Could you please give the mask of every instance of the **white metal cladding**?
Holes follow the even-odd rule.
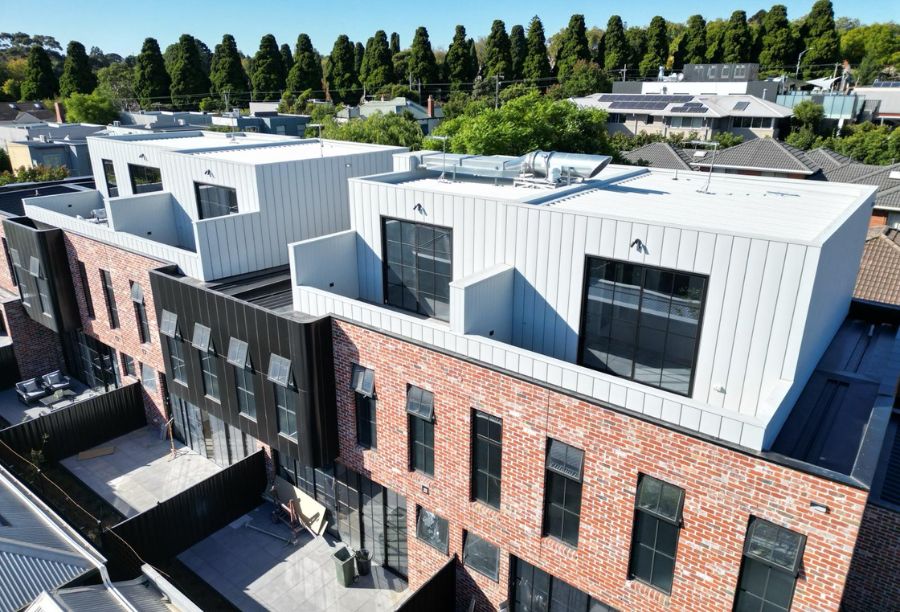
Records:
[[[540,206],[457,195],[374,181],[351,180],[351,221],[359,234],[357,249],[360,299],[382,304],[381,217],[387,216],[450,227],[453,231],[453,277],[458,280],[503,262],[516,268],[512,317],[512,345],[567,362],[576,362],[586,254],[709,275],[692,399],[727,413],[769,420],[804,381],[847,312],[865,228],[866,198],[854,203],[857,212],[822,246],[632,222]],[[647,254],[629,247],[635,237],[655,246]],[[825,265],[840,260],[844,266]],[[413,209],[421,203],[424,214]]]

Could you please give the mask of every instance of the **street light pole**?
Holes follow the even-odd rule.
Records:
[[[806,49],[799,53],[796,68],[795,74],[795,78],[799,80],[799,75],[801,62],[803,55],[807,53],[810,49]]]

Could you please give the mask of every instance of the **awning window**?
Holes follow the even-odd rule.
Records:
[[[351,387],[355,392],[366,397],[374,397],[374,370],[366,368],[356,364],[352,365]]]
[[[407,411],[408,413],[428,421],[432,421],[434,416],[433,393],[415,386],[410,385],[407,395]]]
[[[569,478],[580,481],[582,477],[582,472],[584,455],[584,451],[576,448],[554,439],[550,439],[547,457],[546,468],[557,473]]]
[[[144,303],[144,295],[140,284],[136,282],[132,282],[131,287],[131,298],[133,302],[138,303]]]
[[[41,270],[41,262],[37,257],[31,256],[30,259],[29,271],[31,276],[39,278],[42,277]]]
[[[195,323],[192,341],[193,347],[203,352],[210,352],[211,348],[211,332],[210,328],[198,323]]]
[[[230,364],[240,368],[251,369],[251,364],[249,358],[249,350],[248,343],[238,339],[231,337],[229,341],[227,360]]]
[[[167,310],[163,309],[161,313],[161,319],[159,325],[160,334],[173,338],[177,338],[179,336],[177,315]]]
[[[293,387],[292,365],[290,360],[273,353],[270,357],[268,372],[268,377],[271,382],[287,388]]]

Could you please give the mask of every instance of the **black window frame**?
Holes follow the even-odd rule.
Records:
[[[88,279],[86,267],[83,261],[77,259],[76,263],[81,283],[87,314],[89,318],[94,319],[96,317],[92,299],[92,295]]]
[[[463,548],[462,561],[463,565],[488,578],[495,582],[499,582],[500,548],[489,541],[475,534],[470,531],[466,530],[463,535]],[[485,547],[489,551],[493,549],[494,558],[492,568],[485,567],[480,564],[482,557],[474,557],[470,552],[472,545]]]
[[[510,612],[533,611],[537,610],[559,612],[617,612],[615,608],[596,599],[570,584],[518,557],[513,556],[510,560],[509,576],[510,580],[510,590],[509,594]]]
[[[359,446],[368,449],[377,449],[377,402],[374,390],[374,370],[352,363],[351,374],[351,387],[354,396],[356,431],[356,441]]]
[[[239,213],[239,209],[236,192],[236,188],[226,186],[194,181],[194,188],[198,219],[201,220],[221,217]],[[205,212],[212,212],[208,207],[213,206],[219,207],[223,210],[222,205],[210,203],[201,196],[201,190],[204,188],[217,189],[229,192],[231,197],[227,207],[227,212],[220,212],[220,214],[204,214]],[[204,202],[207,202],[207,207],[204,207]]]
[[[635,498],[635,503],[629,560],[628,579],[640,582],[666,594],[671,594],[674,582],[678,545],[683,518],[683,509],[686,492],[683,488],[646,474],[639,474]],[[670,562],[670,567],[662,577],[664,582],[656,581],[657,561]],[[668,493],[670,502],[672,493],[677,495],[678,500],[674,507],[664,507],[663,502],[663,493]],[[671,541],[671,552],[660,550],[661,532]],[[641,560],[649,559],[649,576],[644,576],[642,570],[638,570]],[[644,536],[648,536],[652,531],[653,542],[643,541]]]
[[[449,321],[450,312],[450,284],[453,280],[453,229],[448,227],[391,217],[381,217],[383,302],[390,306],[440,320]],[[433,247],[438,240],[432,238],[430,251],[421,248],[419,238],[421,233],[436,230],[446,233],[449,246],[446,256],[449,260],[444,271],[438,272],[435,266],[438,251]],[[400,242],[388,240],[388,227],[389,223],[399,223]],[[404,225],[411,226],[414,237],[414,243],[403,242]],[[447,281],[446,295],[438,294],[437,276],[442,278],[441,288],[445,277]],[[414,262],[410,265],[405,265],[403,244],[412,247],[407,254]],[[419,266],[420,259],[430,260],[433,268],[429,271]],[[437,313],[438,300],[442,304],[446,303],[446,312]],[[396,272],[396,265],[406,269],[406,279],[402,271]],[[435,307],[428,307],[427,299],[434,301]],[[395,276],[399,282],[391,282]],[[429,273],[432,280],[427,280]]]
[[[416,510],[416,526],[415,530],[416,538],[432,548],[446,555],[449,555],[449,524],[448,520],[434,512],[429,510],[422,506],[417,505]],[[424,525],[423,518],[429,515],[434,518],[434,524],[435,530],[432,532],[439,538],[435,542],[427,537],[428,533],[423,533],[424,529],[429,526]]]
[[[146,309],[142,287],[137,281],[130,281],[131,285],[131,295],[133,304],[140,343],[145,344],[151,342],[151,336],[148,317]]]
[[[122,361],[123,374],[137,378],[136,360],[131,356],[125,353],[120,351]]]
[[[434,477],[435,469],[435,448],[434,437],[435,419],[432,393],[419,387],[409,384],[407,389],[408,438],[409,444],[409,462],[410,470],[423,474],[429,477]]]
[[[256,421],[257,415],[255,380],[255,375],[252,369],[248,367],[243,367],[233,366],[235,374],[235,389],[238,402],[239,414]]]
[[[128,163],[129,177],[133,195],[138,195],[147,193],[151,193],[163,191],[163,185],[161,175],[161,171],[158,167],[141,164],[136,164]],[[139,190],[136,180],[136,170],[146,175],[150,171],[154,171],[158,176],[158,181],[148,181],[141,185],[158,185],[158,188],[146,189]],[[144,180],[149,179],[145,175]]]
[[[184,354],[184,348],[180,339],[173,336],[165,336],[169,357],[169,364],[172,371],[172,376],[174,380],[185,385],[187,384],[186,369],[186,364]]]
[[[580,518],[583,490],[583,473],[584,451],[554,438],[547,437],[544,497],[542,527],[542,535],[553,539],[573,548],[577,548],[580,529]],[[556,459],[560,451],[572,465],[561,465]],[[574,537],[567,526],[570,521],[575,521]]]
[[[113,160],[107,159],[101,159],[102,167],[104,172],[104,176],[107,189],[108,197],[112,198],[114,197],[118,197],[118,191],[117,178],[115,172]]]
[[[276,412],[276,420],[278,435],[282,436],[295,441],[298,439],[297,425],[297,392],[290,388],[276,383],[272,383],[274,389]],[[289,428],[284,426],[293,423],[292,433]]]
[[[152,367],[145,363],[141,362],[140,364],[140,377],[141,383],[145,389],[156,393],[158,390],[158,383],[156,371]]]
[[[13,286],[18,287],[18,278],[9,247],[8,243],[5,237],[0,238],[4,252],[5,258]]]
[[[472,409],[472,417],[471,446],[472,450],[471,463],[471,499],[483,503],[492,508],[499,509],[502,497],[502,433],[503,419],[476,409]],[[493,464],[492,459],[496,455],[496,475],[492,470]],[[495,500],[491,493],[496,488],[496,495]],[[480,491],[484,492],[483,496]]]
[[[807,536],[757,516],[751,516],[747,528],[733,606],[735,612],[751,609],[750,607],[741,605],[743,597],[751,597],[759,602],[759,610],[776,608],[786,611],[790,611],[796,590],[796,585],[801,569]],[[796,541],[796,550],[789,565],[774,559],[775,551],[774,545],[770,559],[753,548],[757,541],[755,532],[760,529],[769,529],[774,531],[780,536],[787,534]],[[769,598],[773,575],[785,585],[789,580],[790,588],[782,598],[782,604]],[[755,579],[747,577],[754,572],[765,572],[763,595],[753,592],[743,586]]]
[[[31,257],[29,273],[34,278],[37,290],[38,302],[42,314],[53,317],[53,303],[49,283],[40,261],[35,257]]]
[[[706,301],[709,291],[709,276],[701,274],[668,268],[635,263],[611,258],[587,255],[585,260],[582,290],[577,359],[578,365],[654,388],[687,397],[692,395],[697,373],[696,369],[703,328]],[[665,368],[664,363],[660,365],[660,384],[654,384],[647,380],[636,377],[637,365],[637,357],[641,349],[640,336],[643,327],[646,333],[654,331],[650,325],[642,325],[644,295],[648,292],[647,287],[647,272],[661,275],[672,274],[673,286],[670,298],[675,297],[675,277],[686,277],[689,284],[693,279],[702,283],[696,319],[696,333],[692,340],[694,344],[690,360],[690,372],[686,392],[663,384]],[[608,366],[596,366],[588,363],[585,357],[589,337],[588,328],[592,262],[611,264],[624,270],[630,268],[640,272],[640,291],[634,314],[633,331],[631,338],[630,376],[617,372]],[[686,338],[683,334],[669,333],[672,316],[666,317],[666,328],[664,342],[668,342],[671,336]],[[618,324],[621,319],[614,316],[609,325],[610,329],[621,330],[625,327]],[[625,281],[613,281],[619,284],[629,286]],[[667,345],[663,344],[663,355]],[[608,340],[612,345],[612,336]]]
[[[99,269],[101,280],[101,285],[103,293],[108,317],[108,321],[110,329],[119,329],[120,323],[113,285],[110,271],[103,269]]]

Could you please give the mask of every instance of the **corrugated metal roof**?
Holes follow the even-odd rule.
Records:
[[[23,553],[0,550],[0,611],[15,611],[27,605],[44,590],[53,589],[65,584],[93,569],[86,560],[79,561],[73,557],[73,562],[65,562],[59,559],[43,558],[41,550],[33,550]],[[50,551],[42,553],[49,556],[54,553]]]

